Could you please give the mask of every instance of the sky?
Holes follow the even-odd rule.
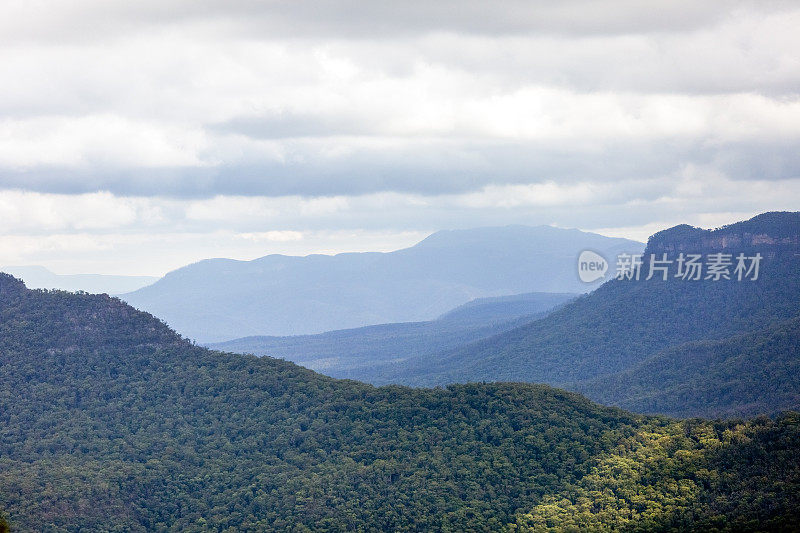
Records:
[[[716,227],[771,210],[799,210],[800,201],[800,3],[764,1],[501,1],[369,1],[141,0],[134,2],[99,0],[5,0],[0,3],[0,265],[44,265],[56,272],[157,275],[207,257],[255,258],[272,253],[302,254],[395,249],[411,245],[435,230],[509,224],[548,224],[643,240],[656,231],[680,223]]]

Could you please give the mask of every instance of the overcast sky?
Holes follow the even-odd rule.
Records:
[[[59,273],[158,274],[206,257],[256,258],[267,254],[399,249],[438,229],[513,224],[553,224],[643,240],[654,231],[683,222],[711,228],[769,210],[800,210],[800,6],[799,2],[630,1],[490,2],[455,1],[261,1],[211,0],[114,2],[106,0],[5,0],[0,3],[0,265],[42,264]]]

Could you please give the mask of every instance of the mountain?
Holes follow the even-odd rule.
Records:
[[[153,317],[108,296],[29,290],[17,279],[0,273],[0,505],[15,531],[452,531],[527,530],[551,523],[553,528],[586,522],[607,530],[732,529],[792,530],[800,526],[800,417],[791,413],[776,419],[712,423],[640,416],[594,404],[579,395],[536,384],[473,384],[434,389],[382,387],[332,379],[280,360],[214,352],[191,344]],[[585,508],[586,496],[593,498],[594,507]]]
[[[8,267],[0,267],[0,270],[24,280],[27,286],[31,288],[56,289],[71,291],[83,291],[93,293],[105,293],[115,295],[134,291],[155,282],[160,278],[148,276],[128,276],[89,274],[63,275],[56,274],[42,266],[10,266]]]
[[[577,278],[577,256],[583,249],[591,249],[611,257],[622,251],[641,251],[642,244],[579,231],[548,227],[509,226],[505,227],[436,232],[413,247],[388,253],[352,253],[298,257],[271,255],[250,261],[219,259],[206,260],[171,272],[154,284],[123,296],[128,303],[162,318],[179,332],[201,342],[216,342],[253,335],[281,336],[318,333],[375,324],[432,320],[452,308],[476,298],[533,292],[584,292],[592,287]]]
[[[582,391],[582,383],[627,371],[660,351],[694,341],[717,341],[772,326],[800,315],[800,213],[766,213],[749,220],[714,230],[678,226],[656,234],[649,240],[645,254],[648,261],[651,253],[661,260],[664,254],[676,261],[679,254],[698,253],[705,262],[715,253],[732,254],[732,263],[739,253],[752,257],[762,254],[758,279],[704,279],[693,281],[676,278],[678,263],[672,263],[665,282],[662,272],[654,270],[653,278],[646,281],[649,271],[646,263],[639,280],[625,279],[609,281],[590,294],[579,298],[541,319],[509,331],[436,356],[406,360],[382,371],[393,382],[417,385],[435,385],[455,382],[512,380],[547,383]],[[796,406],[792,390],[785,388],[778,396],[791,403],[778,402],[770,405],[773,410]],[[770,385],[764,376],[751,384],[754,393],[768,389]],[[617,401],[594,388],[586,390],[590,397],[600,400]],[[708,374],[703,374],[708,390],[715,390]],[[653,382],[668,379],[668,374],[650,377]],[[784,377],[800,378],[792,373]]]
[[[207,345],[212,349],[263,356],[267,355],[288,360],[333,377],[355,379],[375,384],[384,384],[382,369],[385,364],[398,362],[417,356],[432,356],[441,351],[446,350],[517,327],[545,314],[553,308],[575,298],[577,294],[545,293],[526,293],[528,294],[476,299],[446,313],[434,321],[376,325],[353,329],[328,332],[320,334],[282,337],[256,336]]]

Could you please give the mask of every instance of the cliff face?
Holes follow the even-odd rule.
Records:
[[[656,233],[649,239],[644,255],[652,253],[708,252],[713,251],[738,252],[760,252],[768,258],[781,251],[800,252],[800,212],[772,212],[759,215],[749,220],[712,230],[701,229],[684,224]]]

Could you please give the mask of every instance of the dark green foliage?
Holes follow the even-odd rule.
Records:
[[[419,378],[410,383],[433,384],[457,381],[522,379],[526,381],[560,384],[589,379],[621,371],[664,348],[700,339],[720,339],[788,319],[800,313],[800,257],[791,250],[765,262],[763,275],[757,282],[713,281],[686,282],[678,280],[610,281],[591,294],[583,297],[540,320],[433,360],[420,370],[408,369]]]

